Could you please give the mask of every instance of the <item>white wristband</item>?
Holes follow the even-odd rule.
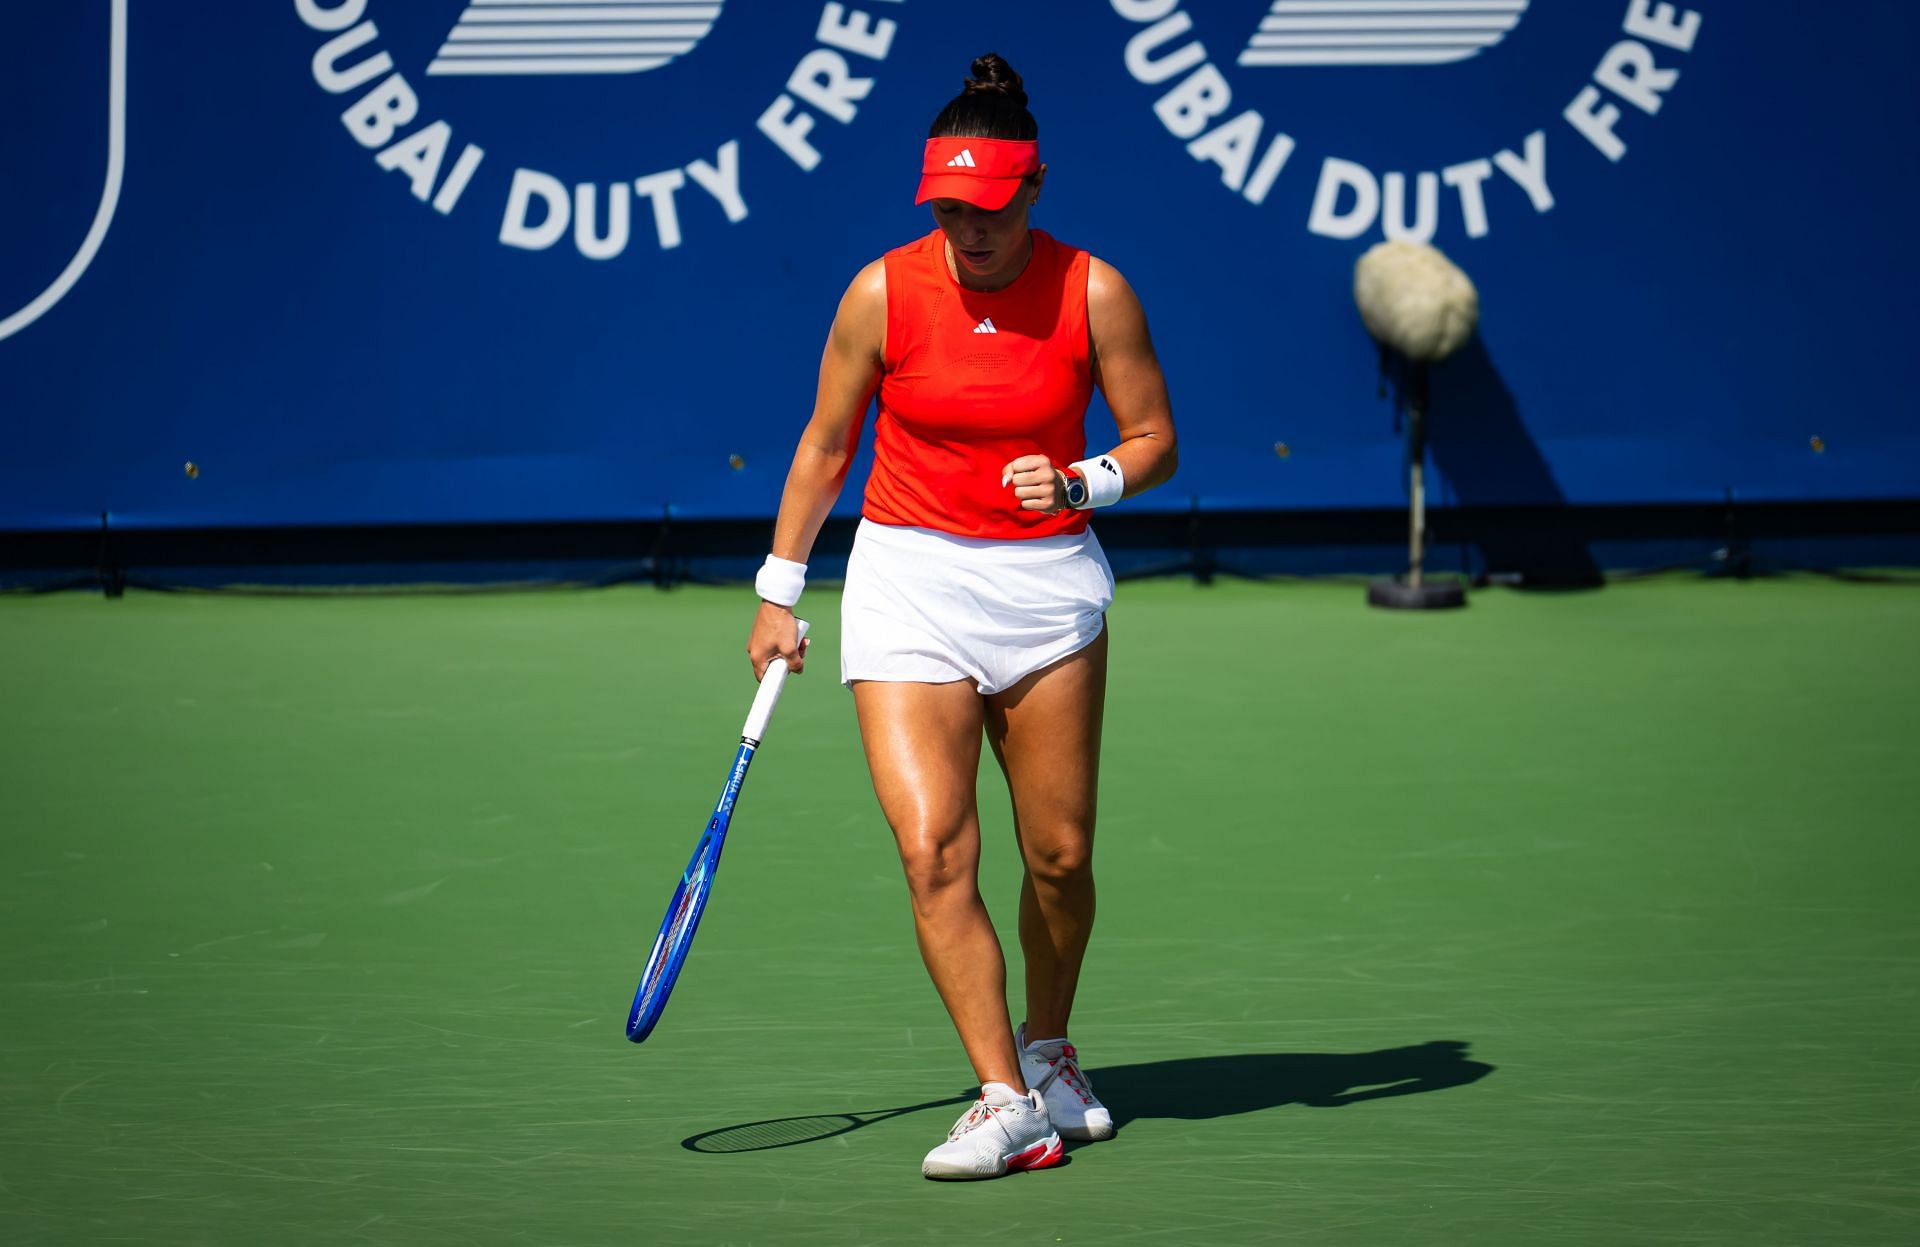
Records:
[[[791,561],[769,554],[755,578],[755,588],[759,597],[768,602],[790,608],[797,602],[804,589],[806,564]]]
[[[1089,509],[1109,506],[1121,500],[1125,487],[1124,474],[1118,462],[1109,454],[1094,459],[1079,461],[1070,465],[1082,478],[1086,486],[1086,498],[1079,509]]]

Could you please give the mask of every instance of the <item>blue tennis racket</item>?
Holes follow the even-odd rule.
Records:
[[[627,1038],[636,1044],[645,1040],[658,1022],[690,948],[708,898],[737,800],[753,757],[760,744],[789,672],[785,661],[777,657],[768,665],[743,728],[740,744],[720,798],[669,905],[636,990],[626,1025]],[[809,624],[803,620],[798,623],[799,638],[805,639]]]

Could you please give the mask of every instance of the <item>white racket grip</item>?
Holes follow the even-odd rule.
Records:
[[[743,739],[757,747],[763,736],[774,709],[779,699],[785,682],[790,672],[785,660],[777,656],[769,662],[741,733]],[[810,625],[806,620],[798,620],[798,639],[804,641]]]

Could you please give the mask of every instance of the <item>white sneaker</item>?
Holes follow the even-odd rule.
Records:
[[[1016,1094],[1005,1083],[985,1083],[981,1095],[953,1127],[947,1141],[927,1154],[922,1167],[924,1177],[936,1179],[976,1179],[998,1177],[1017,1170],[1046,1168],[1060,1163],[1064,1154],[1061,1139],[1049,1123],[1045,1103],[1038,1093]]]
[[[1020,1057],[1023,1075],[1029,1086],[1042,1095],[1051,1121],[1060,1135],[1072,1140],[1103,1140],[1113,1137],[1115,1130],[1111,1113],[1096,1097],[1077,1062],[1077,1050],[1064,1038],[1027,1042],[1024,1022],[1016,1031],[1015,1042]]]

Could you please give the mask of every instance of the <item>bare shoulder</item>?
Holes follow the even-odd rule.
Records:
[[[834,322],[832,337],[852,354],[879,356],[884,346],[887,304],[885,264],[877,258],[863,267],[853,279],[842,297]]]
[[[875,259],[863,267],[853,278],[842,297],[838,314],[841,319],[864,319],[876,315],[884,321],[886,305],[886,271],[883,259]]]
[[[884,258],[877,258],[864,266],[855,276],[849,286],[846,297],[850,299],[878,299],[883,307],[886,289],[886,272]]]
[[[1089,324],[1097,349],[1104,345],[1144,338],[1147,332],[1145,314],[1138,296],[1122,274],[1111,265],[1097,257],[1089,256],[1087,293]]]
[[[1098,301],[1109,306],[1116,301],[1129,301],[1137,305],[1138,300],[1132,288],[1123,275],[1109,263],[1095,256],[1089,255],[1088,294],[1090,303]]]

